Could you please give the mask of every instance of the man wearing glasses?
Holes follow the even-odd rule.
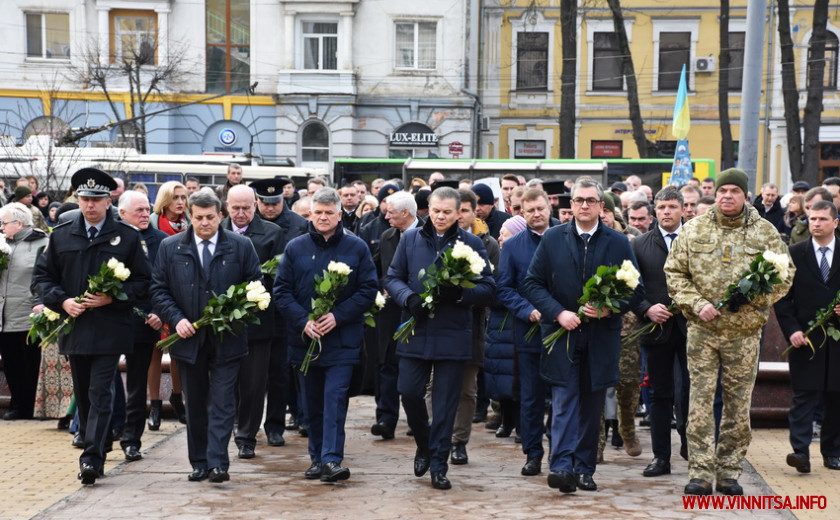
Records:
[[[540,372],[551,388],[553,410],[548,485],[567,494],[579,489],[593,491],[598,488],[592,477],[595,471],[601,413],[603,409],[606,388],[617,384],[620,341],[621,315],[612,313],[606,308],[597,309],[588,303],[582,307],[586,322],[576,315],[584,285],[601,265],[614,266],[628,259],[637,264],[628,240],[623,234],[601,224],[599,216],[603,207],[604,191],[598,183],[590,179],[579,179],[572,188],[571,197],[574,216],[572,221],[546,231],[536,251],[525,280],[524,294],[540,313],[543,337],[563,327],[567,332],[549,353],[546,349],[541,350]],[[623,314],[644,294],[640,283],[629,302],[620,306]]]

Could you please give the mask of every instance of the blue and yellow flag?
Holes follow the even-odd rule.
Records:
[[[690,115],[687,95],[686,72],[686,68],[683,64],[674,111],[672,127],[672,133],[677,140],[683,140],[687,137],[690,127]]]

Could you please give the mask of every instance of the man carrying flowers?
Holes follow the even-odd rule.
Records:
[[[192,194],[188,201],[192,224],[185,232],[169,237],[161,243],[156,260],[151,291],[153,307],[163,321],[173,327],[178,339],[171,343],[168,338],[170,356],[178,362],[186,399],[188,454],[193,471],[187,478],[191,481],[209,480],[217,483],[229,480],[228,445],[233,427],[235,410],[235,388],[242,358],[248,354],[247,330],[241,329],[217,335],[212,327],[199,322],[209,301],[218,295],[224,295],[234,286],[263,279],[257,255],[250,240],[239,234],[221,228],[221,202],[211,190],[201,190]],[[253,311],[237,308],[224,317],[231,321],[231,314],[237,319]]]
[[[331,188],[321,188],[314,194],[308,234],[297,237],[288,243],[277,270],[273,294],[278,309],[289,325],[290,362],[306,373],[301,378],[309,422],[308,444],[311,466],[303,473],[306,479],[336,482],[350,477],[350,469],[341,466],[344,455],[345,433],[344,429],[350,386],[354,365],[359,364],[364,333],[364,316],[374,303],[378,287],[376,271],[366,243],[343,229],[341,201],[337,191]]]
[[[744,491],[737,481],[742,471],[742,464],[751,439],[749,409],[757,371],[761,330],[768,318],[771,305],[785,295],[790,287],[794,269],[789,263],[786,247],[777,230],[746,202],[748,177],[744,171],[732,168],[719,173],[716,183],[716,203],[702,216],[688,222],[674,243],[665,264],[668,293],[688,320],[687,349],[690,389],[687,437],[689,452],[689,481],[684,490],[686,495],[708,495],[712,493],[712,481],[716,480],[715,489],[725,495],[741,495]],[[770,263],[771,255],[761,254],[769,251],[781,261],[775,271],[778,283],[763,287],[769,292],[749,290],[754,286],[743,276],[761,255]],[[721,374],[723,409],[719,436],[716,444],[713,410],[714,396],[719,370]],[[733,284],[748,289],[746,293],[730,289]]]
[[[409,426],[413,431],[417,448],[414,460],[414,475],[420,478],[431,468],[431,484],[436,489],[451,489],[451,484],[446,476],[455,416],[460,396],[465,363],[472,358],[472,305],[490,305],[494,294],[495,286],[485,248],[480,238],[457,226],[461,196],[456,189],[440,186],[429,195],[429,220],[420,228],[413,228],[404,232],[385,279],[385,288],[395,303],[404,308],[403,317],[406,322],[398,330],[397,354],[400,358],[398,385]],[[435,374],[432,392],[433,419],[430,426],[424,396],[433,369]]]
[[[596,466],[600,421],[607,387],[617,385],[620,344],[621,316],[643,293],[630,243],[623,234],[602,224],[599,217],[604,203],[603,188],[596,182],[585,177],[575,182],[571,193],[574,218],[571,222],[546,230],[538,246],[524,282],[523,293],[540,313],[545,344],[540,361],[540,374],[551,387],[552,415],[548,486],[569,494],[577,489],[592,491],[598,489],[593,477]],[[593,299],[600,299],[591,288],[601,286],[607,294],[627,294],[631,296],[592,305]],[[602,285],[594,275],[614,279],[609,285]],[[585,291],[593,296],[581,302]]]
[[[110,191],[116,189],[116,182],[107,173],[91,168],[84,168],[74,174],[70,180],[79,199],[80,211],[76,218],[55,228],[51,235],[46,251],[39,260],[34,272],[34,281],[43,304],[52,310],[61,312],[62,320],[72,321],[73,325],[59,340],[60,353],[69,356],[80,421],[80,433],[84,440],[79,477],[83,484],[92,484],[101,476],[105,459],[106,445],[110,445],[110,423],[114,392],[113,387],[114,377],[121,354],[131,354],[133,345],[133,304],[147,297],[150,271],[138,231],[109,217]],[[98,276],[109,259],[121,262],[129,272],[121,284],[125,299],[116,298],[103,292],[87,292],[91,276]]]

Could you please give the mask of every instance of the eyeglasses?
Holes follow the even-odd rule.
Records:
[[[12,220],[8,221],[0,221],[0,227],[3,227],[10,224],[14,222],[18,222],[18,220]]]
[[[577,206],[582,206],[585,202],[589,206],[593,206],[601,202],[601,199],[591,198],[582,198],[578,197],[571,200],[571,202]]]
[[[515,205],[511,206],[511,208],[512,210],[517,211],[521,210],[521,206],[519,205]]]

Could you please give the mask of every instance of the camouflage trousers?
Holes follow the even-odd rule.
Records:
[[[690,385],[687,437],[689,453],[689,478],[697,478],[712,482],[715,477],[719,480],[727,478],[737,479],[742,471],[742,464],[751,440],[750,415],[751,398],[757,373],[760,338],[760,330],[745,337],[730,339],[710,332],[698,325],[689,324],[687,339],[687,356]],[[721,372],[723,408],[717,446],[715,449],[715,424],[713,406],[719,368]]]
[[[627,346],[622,344],[620,352],[619,367],[619,381],[615,388],[617,401],[617,417],[619,424],[619,432],[623,440],[631,439],[636,436],[635,423],[635,413],[638,406],[640,394],[640,349],[639,340]],[[622,318],[622,328],[621,335],[622,339],[639,328],[641,324],[635,314],[628,312]]]

